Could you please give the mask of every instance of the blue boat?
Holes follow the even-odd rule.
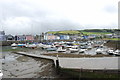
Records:
[[[25,47],[27,45],[25,44],[18,44],[17,46],[21,47]]]

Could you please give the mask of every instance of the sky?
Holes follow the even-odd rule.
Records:
[[[117,29],[118,27],[118,1],[120,0],[0,0],[0,30],[4,30],[6,34],[40,34],[43,32],[51,31],[68,30],[95,29]]]

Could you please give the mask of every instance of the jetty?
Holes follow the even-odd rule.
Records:
[[[41,55],[26,53],[28,52],[13,52],[15,53],[27,56],[36,58],[40,58],[50,60],[54,61],[55,66],[56,66],[56,62],[57,58],[56,57],[48,56]]]
[[[41,55],[33,54],[25,52],[17,52],[15,53],[19,54],[31,57],[39,58],[46,59],[54,61],[55,66],[57,67],[59,66],[61,68],[76,69],[81,69],[96,70],[105,70],[103,69],[108,70],[119,70],[120,68],[117,66],[119,66],[118,63],[119,65],[118,61],[119,57],[100,57],[86,58],[87,57],[79,58],[67,58],[63,57],[65,58],[57,56],[56,57],[50,56]]]

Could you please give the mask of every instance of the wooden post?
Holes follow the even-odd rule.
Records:
[[[57,53],[56,59],[57,57],[56,64],[56,68],[59,68],[59,64],[58,55]]]
[[[56,67],[58,70],[59,66],[59,60],[56,60]]]
[[[79,80],[81,80],[82,76],[82,68],[80,68]]]
[[[106,73],[106,68],[104,68],[104,73]]]
[[[58,55],[55,57],[57,57],[56,64],[56,71],[58,75],[59,73],[59,64]]]

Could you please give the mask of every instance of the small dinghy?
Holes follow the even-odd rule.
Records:
[[[71,47],[73,48],[69,48],[69,49],[71,53],[76,52],[80,51],[79,50],[78,47]]]
[[[56,51],[58,49],[55,47],[51,47],[46,49],[48,51]]]
[[[33,49],[37,47],[37,45],[35,44],[27,44],[26,47],[29,48],[33,48]]]
[[[103,49],[99,48],[97,49],[96,50],[97,55],[98,54],[102,54],[103,53]]]
[[[116,49],[118,50],[115,50],[114,55],[119,56],[120,56],[120,50]]]
[[[107,49],[107,53],[110,55],[114,55],[114,50],[113,49],[109,49],[108,51]]]
[[[57,51],[60,52],[66,52],[68,50],[62,47],[58,47]]]
[[[0,70],[0,80],[1,80],[3,75],[2,70]]]
[[[19,45],[15,43],[14,43],[10,45],[13,47],[17,47]]]
[[[79,53],[83,53],[88,49],[79,49]]]
[[[18,47],[25,47],[27,45],[25,44],[18,44]]]

